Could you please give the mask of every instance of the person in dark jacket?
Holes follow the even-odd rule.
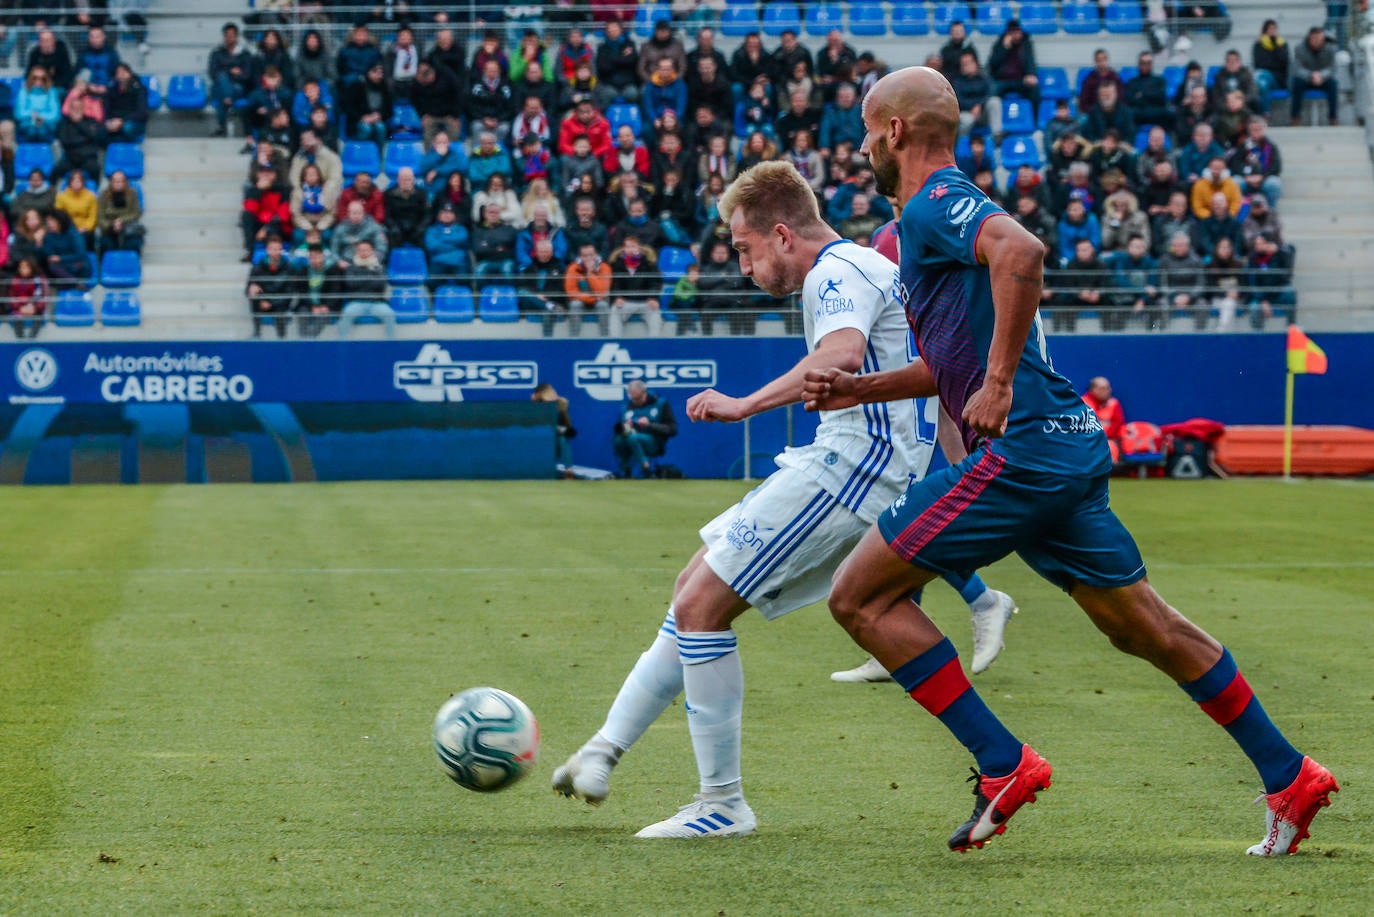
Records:
[[[695,70],[690,73],[687,82],[687,93],[689,110],[695,110],[698,106],[705,105],[711,108],[718,118],[725,120],[732,117],[735,104],[733,90],[727,76],[719,70],[716,58],[709,56],[703,56],[697,61]]]
[[[427,147],[431,145],[437,132],[443,131],[450,137],[460,137],[460,122],[463,112],[463,101],[458,78],[446,68],[437,68],[430,60],[419,64],[414,85],[411,89],[410,100],[421,120],[423,141]]]
[[[987,105],[993,89],[992,83],[982,71],[979,66],[976,54],[971,51],[966,51],[960,56],[958,72],[950,82],[956,94],[960,111],[960,131],[967,134],[973,127],[987,125],[988,121]]]
[[[636,469],[642,477],[648,477],[652,469],[650,459],[664,455],[668,440],[677,435],[677,424],[671,405],[662,397],[652,394],[642,380],[633,380],[626,387],[626,398],[614,431],[613,444],[619,464],[621,477],[628,479]]]
[[[30,50],[25,67],[26,72],[37,66],[42,66],[51,78],[53,86],[63,93],[70,88],[75,74],[70,50],[65,42],[49,29],[44,29],[38,33],[36,45]],[[212,76],[216,56],[212,53],[211,58]],[[225,38],[227,44],[229,37],[228,29],[232,26],[226,26]],[[249,52],[243,50],[245,66]],[[237,37],[237,28],[233,33],[236,43]],[[244,79],[247,75],[245,70]]]
[[[1175,121],[1175,116],[1169,104],[1167,84],[1163,77],[1154,73],[1154,56],[1148,51],[1139,54],[1137,65],[1138,74],[1125,83],[1121,103],[1131,114],[1136,125],[1156,125],[1172,131]]]
[[[101,154],[104,146],[104,128],[102,123],[86,116],[79,107],[73,107],[64,115],[57,128],[57,139],[61,147],[62,155],[54,170],[54,174],[63,175],[77,169],[92,177],[100,175]]]
[[[401,246],[423,246],[425,232],[428,226],[430,203],[424,191],[417,187],[414,172],[410,167],[404,167],[399,170],[396,183],[387,189],[384,195],[385,226],[391,250]]]
[[[567,313],[567,307],[564,294],[565,265],[554,253],[553,243],[547,236],[535,241],[530,261],[520,269],[515,278],[518,306],[522,314],[541,318],[543,337],[551,337],[558,316]]]
[[[509,278],[514,272],[517,231],[514,226],[502,220],[502,206],[498,203],[489,203],[483,208],[481,221],[473,229],[471,235],[471,249],[474,265],[474,274],[480,278],[488,277]]]
[[[1092,142],[1100,141],[1109,130],[1114,130],[1120,138],[1134,138],[1136,131],[1135,122],[1129,109],[1121,104],[1119,94],[1119,83],[1105,82],[1099,86],[1097,94],[1097,104],[1081,118],[1081,133],[1088,140]]]
[[[766,77],[771,82],[777,82],[777,77],[771,56],[763,47],[761,38],[757,32],[752,32],[745,36],[744,41],[733,53],[730,59],[729,76],[733,84],[741,90],[751,85],[761,76]]]
[[[511,85],[501,72],[499,64],[494,60],[488,60],[482,69],[480,78],[472,83],[467,98],[466,112],[471,121],[470,134],[475,137],[482,130],[492,131],[499,137],[505,137],[516,110]]]
[[[349,84],[344,91],[342,110],[348,121],[349,131],[354,139],[375,142],[380,148],[388,140],[388,124],[394,112],[391,91],[384,77],[384,66],[379,60],[368,69],[363,79]]]
[[[1291,97],[1293,101],[1293,122],[1295,126],[1301,124],[1301,102],[1305,92],[1310,90],[1324,93],[1328,107],[1328,120],[1330,125],[1337,125],[1339,96],[1337,81],[1335,77],[1335,48],[1321,27],[1312,27],[1305,40],[1294,52],[1294,69],[1291,87]]]
[[[253,337],[260,337],[263,326],[270,323],[275,326],[278,338],[285,338],[289,321],[288,316],[294,309],[297,286],[297,279],[283,253],[283,240],[278,234],[268,236],[266,243],[266,255],[252,266],[246,286],[246,294],[249,300],[254,322]]]
[[[245,135],[250,136],[255,140],[260,140],[268,130],[276,113],[284,110],[289,111],[292,103],[292,94],[290,89],[285,85],[282,74],[274,67],[269,66],[262,74],[258,84],[247,97],[242,114]]]
[[[105,129],[110,142],[138,142],[144,135],[148,118],[147,91],[142,82],[127,64],[121,62],[115,68],[114,79],[105,96]]]
[[[467,57],[464,45],[455,39],[452,29],[440,29],[434,36],[434,42],[424,59],[439,71],[448,71],[457,79],[459,96],[466,94],[467,66],[466,68]]]
[[[617,95],[627,103],[634,104],[639,101],[638,61],[639,57],[636,46],[619,21],[606,22],[605,35],[596,52],[595,69],[598,85],[596,91],[598,106],[605,109]]]
[[[977,50],[968,34],[966,24],[961,20],[956,20],[950,23],[947,42],[939,49],[940,70],[951,83],[961,72],[961,58],[966,53],[973,54],[975,65],[979,62]]]
[[[1074,255],[1057,275],[1053,307],[1050,311],[1051,327],[1052,332],[1074,332],[1080,311],[1095,311],[1109,304],[1110,273],[1099,257],[1092,241],[1081,237],[1075,244]]]
[[[40,248],[44,271],[56,288],[75,288],[90,279],[92,272],[84,241],[66,212],[58,210],[46,215],[46,230]]]
[[[573,219],[564,230],[570,252],[578,252],[583,245],[592,244],[598,252],[609,252],[609,230],[605,224],[598,220],[596,200],[586,197],[579,197],[574,200],[572,207]]]
[[[994,82],[995,94],[1001,96],[1014,93],[1028,99],[1034,110],[1038,110],[1040,95],[1036,58],[1032,39],[1022,30],[1019,20],[1011,19],[1007,24],[1001,36],[996,40],[990,53],[987,68],[988,74]]]
[[[612,253],[608,261],[612,270],[610,336],[616,338],[623,337],[625,320],[632,315],[642,315],[648,325],[650,337],[658,337],[662,329],[662,320],[658,298],[661,288],[656,257],[651,249],[644,247],[636,235],[628,234],[621,242],[621,247]]]
[[[353,84],[362,81],[367,73],[376,65],[382,64],[382,55],[373,40],[366,24],[360,23],[352,31],[348,40],[340,49],[336,58],[336,72],[340,93],[344,92]]]
[[[218,125],[213,135],[225,136],[228,115],[236,102],[246,97],[252,86],[252,54],[240,41],[238,27],[231,22],[222,28],[223,42],[212,51],[209,58],[207,74],[211,101],[215,109]]]
[[[343,298],[346,294],[343,270],[336,265],[329,263],[324,247],[318,243],[308,246],[306,263],[295,270],[296,298],[296,310],[299,316],[298,332],[304,337],[318,337],[325,326],[335,321],[342,308]]]
[[[1280,35],[1277,20],[1269,19],[1263,23],[1261,32],[1252,49],[1252,67],[1258,80],[1264,79],[1261,74],[1268,73],[1269,89],[1289,87],[1291,52],[1286,40]]]

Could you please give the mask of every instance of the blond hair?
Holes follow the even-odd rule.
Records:
[[[742,209],[748,226],[756,232],[769,232],[774,225],[781,223],[799,236],[811,236],[824,228],[815,193],[793,164],[787,161],[765,161],[742,172],[728,187],[718,203],[718,210],[721,220],[728,225],[736,208]]]

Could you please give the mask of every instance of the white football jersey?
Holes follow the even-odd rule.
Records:
[[[926,475],[936,440],[937,400],[907,401],[862,405],[843,410],[823,412],[813,444],[787,450],[777,458],[777,464],[804,472],[868,523],[873,521],[912,481]],[[809,352],[829,333],[849,327],[860,331],[868,341],[861,374],[903,368],[912,361],[910,338],[903,304],[897,292],[898,267],[880,253],[847,240],[837,240],[823,248],[802,287],[802,305],[806,341]]]

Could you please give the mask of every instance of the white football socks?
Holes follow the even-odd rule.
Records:
[[[719,632],[678,633],[678,643],[682,667],[690,733],[698,766],[703,797],[713,800],[727,800],[740,795],[741,779],[741,730],[743,695],[743,674],[734,631],[728,630]]]
[[[989,588],[984,590],[979,597],[969,604],[970,610],[975,613],[979,613],[987,610],[993,607],[998,601],[999,595],[995,590]]]
[[[597,738],[622,751],[629,748],[663,712],[683,689],[682,665],[680,661],[673,610],[671,606],[653,644],[639,658],[622,685],[607,715],[604,725],[587,745],[591,747]]]

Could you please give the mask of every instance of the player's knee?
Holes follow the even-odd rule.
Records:
[[[841,570],[833,581],[829,602],[829,606],[833,619],[851,635],[861,630],[867,607],[861,594],[848,583]]]

